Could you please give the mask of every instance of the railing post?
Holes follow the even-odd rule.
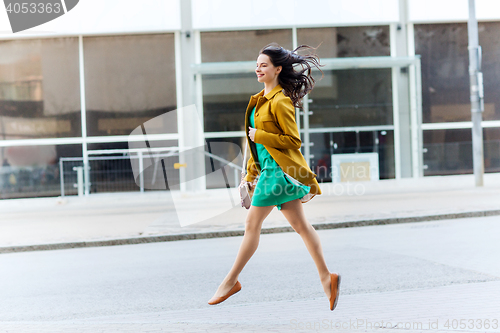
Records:
[[[84,195],[84,178],[83,173],[84,167],[73,167],[73,171],[77,171],[77,180],[78,196],[81,197]]]
[[[143,156],[142,150],[138,152],[139,164],[139,169],[140,187],[140,192],[143,193],[144,193],[144,172],[143,174],[144,169]]]
[[[64,173],[63,164],[63,160],[64,159],[60,158],[59,163],[60,181],[61,193],[61,197],[63,197],[65,196],[64,183]]]

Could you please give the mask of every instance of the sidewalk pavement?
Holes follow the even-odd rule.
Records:
[[[188,239],[235,236],[243,234],[246,215],[248,211],[240,206],[237,189],[210,189],[201,193],[183,194],[179,192],[154,191],[143,193],[95,194],[85,197],[45,198],[0,200],[0,253],[96,246],[117,245]],[[485,174],[484,187],[474,187],[474,175],[424,177],[420,179],[383,180],[375,182],[362,182],[337,184],[327,183],[320,184],[323,193],[303,205],[308,221],[318,229],[324,229],[469,217],[500,215],[500,173]],[[283,232],[293,231],[284,217],[276,208],[264,221],[262,233]],[[187,216],[199,222],[185,226],[180,225],[173,212]],[[224,208],[228,201],[220,198],[229,198],[230,192],[234,205],[229,209]],[[212,216],[218,211],[224,212],[216,216]],[[172,204],[173,197],[175,202],[175,208]]]

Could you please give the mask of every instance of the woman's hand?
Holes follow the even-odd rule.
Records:
[[[255,136],[256,128],[253,128],[249,126],[249,136],[251,140],[255,142]]]

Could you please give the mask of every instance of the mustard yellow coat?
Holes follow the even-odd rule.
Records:
[[[316,179],[316,174],[312,172],[301,152],[300,153],[301,141],[299,131],[295,119],[295,109],[290,98],[284,95],[281,85],[278,84],[272,91],[264,96],[264,89],[257,94],[252,95],[246,110],[245,119],[245,124],[246,138],[249,144],[251,156],[248,161],[247,166],[247,174],[244,180],[252,182],[260,172],[260,168],[259,163],[255,163],[257,153],[255,143],[262,144],[284,172],[300,182],[311,187],[309,195],[301,201],[306,202],[316,195],[320,195],[321,191],[318,183]],[[255,142],[249,139],[250,115],[254,106],[256,106],[254,122],[256,130],[255,135]]]

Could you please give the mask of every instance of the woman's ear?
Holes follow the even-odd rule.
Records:
[[[277,73],[278,75],[281,71],[282,70],[282,66],[278,66],[277,69]]]

